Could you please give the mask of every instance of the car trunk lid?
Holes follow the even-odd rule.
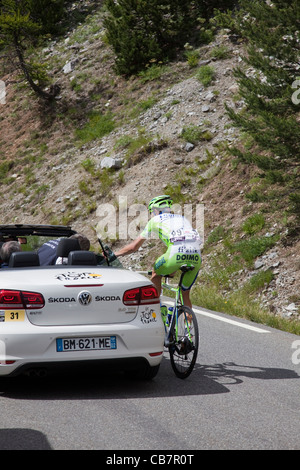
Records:
[[[136,317],[138,310],[138,302],[129,302],[123,303],[123,296],[126,291],[149,285],[149,280],[139,274],[122,269],[91,267],[60,267],[29,269],[16,269],[6,270],[4,279],[0,281],[0,288],[14,289],[42,293],[46,304],[41,308],[31,308],[26,310],[27,316],[31,323],[42,326],[69,325],[109,324],[130,322]],[[158,297],[153,302],[158,303]]]

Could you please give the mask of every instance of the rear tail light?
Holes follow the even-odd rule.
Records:
[[[123,296],[123,303],[126,305],[133,305],[150,304],[159,303],[159,296],[156,288],[152,285],[149,286],[145,286],[138,288],[131,289],[126,291]]]
[[[0,292],[0,309],[34,309],[43,308],[45,304],[44,297],[39,293],[32,292],[2,289]]]
[[[19,291],[7,290],[1,290],[0,293],[0,308],[13,308],[15,309],[20,308],[24,308],[23,306],[23,302],[21,296],[21,292]]]
[[[23,300],[24,300],[25,308],[28,309],[43,308],[45,303],[42,294],[38,293],[30,292],[22,292]]]
[[[159,297],[156,288],[153,286],[146,286],[148,287],[143,287],[140,289],[141,299],[141,303],[158,303],[159,301]]]
[[[139,305],[140,295],[140,289],[138,288],[134,289],[128,290],[124,293],[123,298],[123,303],[126,305]]]

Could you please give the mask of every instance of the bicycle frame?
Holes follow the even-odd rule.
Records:
[[[181,301],[182,303],[182,296],[180,290],[178,286],[173,286],[168,283],[168,279],[166,278],[165,282],[162,282],[162,289],[166,289],[175,293],[175,297],[172,315],[171,317],[168,325],[166,324],[166,320],[164,320],[165,336],[165,342],[164,340],[165,347],[169,347],[172,343],[170,340],[171,326],[174,321],[175,321],[175,330],[177,333],[178,315],[178,302]]]
[[[179,280],[178,285],[172,285],[167,282],[171,278],[168,276],[163,276],[164,280],[161,285],[162,289],[166,289],[175,293],[175,297],[173,311],[169,324],[170,325],[166,325],[165,321],[163,320],[165,331],[165,347],[168,347],[174,343],[178,338],[178,307],[182,306],[184,305],[182,293],[182,283],[184,272],[182,272]],[[170,341],[171,326],[175,320],[175,337],[173,341]],[[186,321],[187,331],[189,338],[191,338],[190,330],[189,328],[188,321]],[[138,271],[142,274],[152,275],[152,271]],[[186,320],[186,314],[184,314]]]
[[[182,292],[182,283],[185,272],[192,270],[194,266],[183,265],[179,268],[182,271],[180,279],[177,285],[173,285],[169,283],[170,276],[164,276],[161,284],[162,290],[166,289],[175,294],[173,311],[169,321],[165,312],[161,312],[165,330],[165,336],[164,345],[168,350],[170,357],[171,366],[177,377],[184,379],[190,375],[194,367],[197,358],[199,343],[199,335],[197,319],[192,309],[184,304]],[[147,274],[151,275],[152,272],[148,271]]]
[[[178,308],[183,305],[184,305],[183,301],[182,292],[182,281],[184,273],[182,273],[179,282],[177,286],[168,283],[169,278],[167,275],[165,278],[165,282],[162,282],[162,289],[166,289],[175,293],[175,297],[173,310],[171,318],[168,326],[164,321],[165,333],[166,333],[165,340],[165,346],[168,347],[176,340],[178,339]],[[175,320],[175,337],[173,341],[170,341],[170,334],[172,330],[171,327]],[[188,336],[190,337],[190,333],[188,325],[188,321],[186,321],[187,329]],[[186,315],[184,313],[185,317],[186,319]]]

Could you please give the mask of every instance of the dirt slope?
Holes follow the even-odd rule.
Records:
[[[240,110],[244,105],[238,96],[232,70],[241,63],[242,46],[232,43],[226,33],[221,33],[210,45],[201,47],[198,67],[194,69],[184,60],[169,65],[156,80],[136,78],[127,80],[113,73],[113,55],[103,40],[103,31],[98,13],[86,23],[71,32],[62,40],[50,43],[41,53],[50,64],[53,80],[61,86],[61,93],[54,108],[44,108],[28,90],[20,85],[16,74],[8,73],[2,77],[6,84],[6,105],[1,105],[0,138],[1,162],[13,162],[12,167],[1,183],[3,198],[1,205],[1,223],[54,223],[71,224],[76,230],[87,233],[95,247],[97,227],[103,218],[105,204],[112,204],[117,224],[120,211],[120,198],[126,198],[128,208],[137,203],[146,205],[152,197],[171,189],[180,204],[204,205],[204,242],[212,230],[219,226],[229,227],[241,237],[240,225],[253,212],[259,212],[263,205],[245,199],[245,194],[253,189],[257,170],[240,165],[235,169],[225,147],[237,142],[240,136],[232,126],[224,108],[225,103]],[[280,314],[296,315],[299,303],[300,271],[299,241],[290,239],[283,242],[287,229],[281,213],[267,212],[265,232],[279,233],[281,241],[261,260],[260,270],[272,266],[275,275],[273,280],[261,295],[261,301]],[[75,137],[75,130],[83,127],[88,120],[89,109],[104,114],[111,112],[114,117],[115,129],[103,138],[87,143],[78,142]],[[124,262],[135,266],[148,267],[158,251],[151,244]],[[182,130],[192,126],[201,127],[205,137],[192,147],[182,136]],[[214,68],[215,77],[207,87],[195,76],[198,68],[206,64]],[[101,162],[107,157],[121,161],[121,168],[111,170],[100,177]],[[225,46],[227,53],[225,58],[214,60],[212,50]],[[251,275],[251,270],[246,270],[239,275],[241,284]],[[203,269],[209,269],[209,256],[204,255]],[[129,153],[129,141],[137,143],[135,150]],[[82,164],[88,162],[93,165],[93,172],[86,169]],[[137,218],[135,205],[129,223]],[[122,245],[127,241],[121,238],[115,245]],[[66,64],[70,64],[70,71],[63,70]],[[295,309],[284,309],[294,303]],[[126,146],[124,136],[128,139]]]

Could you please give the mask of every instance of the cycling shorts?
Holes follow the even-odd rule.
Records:
[[[159,275],[165,276],[173,273],[179,270],[182,265],[192,265],[196,268],[194,270],[186,272],[183,277],[182,288],[184,290],[190,290],[197,277],[200,268],[201,262],[201,255],[200,251],[194,248],[192,244],[190,246],[174,245],[169,246],[168,250],[155,261],[154,266],[154,271]]]

